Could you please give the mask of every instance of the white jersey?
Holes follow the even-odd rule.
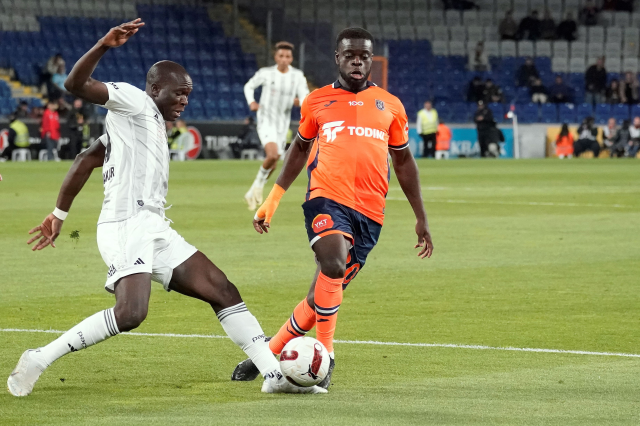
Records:
[[[162,115],[153,101],[145,92],[127,83],[106,83],[110,97],[105,106],[108,110],[105,121],[106,133],[100,139],[106,148],[103,170],[104,200],[98,223],[122,221],[133,216],[144,206],[164,209],[166,195],[168,190],[169,166],[169,154],[165,122]]]
[[[283,73],[278,70],[276,65],[259,69],[253,77],[245,84],[244,89],[245,95],[248,105],[255,101],[254,92],[258,87],[262,87],[260,106],[257,113],[257,125],[260,126],[265,122],[276,124],[279,127],[289,127],[291,112],[293,105],[294,98],[298,98],[301,105],[303,100],[309,93],[307,82],[305,77],[302,71],[290,66],[287,72]]]

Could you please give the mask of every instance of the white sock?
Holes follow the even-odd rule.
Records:
[[[113,308],[111,308],[97,313],[87,318],[66,332],[57,339],[40,349],[40,353],[49,366],[59,358],[71,352],[77,351],[98,343],[118,334],[119,332],[115,319]]]
[[[260,187],[264,187],[271,171],[271,169],[264,169],[261,165],[258,173],[254,182],[254,186]]]
[[[248,355],[265,378],[281,377],[279,364],[270,349],[262,329],[256,318],[249,312],[244,302],[224,309],[216,313],[224,330],[234,343],[235,343]]]

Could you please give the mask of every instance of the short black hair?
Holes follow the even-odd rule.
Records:
[[[293,52],[294,48],[294,46],[292,43],[285,41],[281,41],[275,44],[275,49],[276,51],[282,49],[289,50]]]
[[[362,28],[356,27],[350,27],[352,28],[347,28],[341,31],[338,35],[336,39],[336,49],[337,51],[340,44],[343,39],[350,39],[369,40],[373,45],[374,39],[371,33],[366,30]]]

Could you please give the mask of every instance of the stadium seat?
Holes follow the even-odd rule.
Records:
[[[626,120],[630,118],[630,109],[628,105],[624,104],[617,104],[611,106],[611,117],[615,118],[618,123],[622,124],[623,120]]]
[[[496,122],[501,123],[505,121],[505,105],[501,103],[490,103],[489,105],[488,103],[488,108],[492,111],[494,118]]]
[[[606,124],[607,120],[612,116],[611,109],[611,105],[609,104],[603,103],[605,104],[597,104],[595,110],[595,115],[596,123],[601,124]]]
[[[540,106],[540,117],[542,122],[547,123],[554,123],[558,122],[558,109],[556,104],[550,103],[545,103]]]
[[[515,110],[518,117],[518,121],[525,124],[530,123],[538,122],[539,118],[539,108],[537,104],[533,103],[526,103],[524,104],[516,104],[516,108]]]
[[[589,116],[593,116],[594,114],[593,106],[591,104],[585,103],[581,103],[576,106],[576,112],[579,120],[581,120]]]
[[[573,104],[560,104],[558,110],[558,116],[559,122],[564,123],[574,123],[578,122],[578,118],[577,111]]]

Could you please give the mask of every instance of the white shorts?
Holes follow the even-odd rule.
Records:
[[[261,123],[259,122],[257,126],[257,130],[261,143],[263,147],[268,143],[272,142],[276,143],[278,147],[278,152],[281,156],[284,152],[286,144],[286,139],[289,128],[289,126],[278,126],[274,123],[265,122]],[[279,127],[283,127],[282,129]]]
[[[105,285],[106,290],[113,293],[115,283],[120,279],[129,275],[140,273],[151,273],[151,279],[163,285],[168,292],[173,270],[197,252],[196,248],[187,242],[174,230],[170,226],[170,222],[166,220],[162,210],[144,208],[134,216],[123,221],[98,224],[97,239],[99,250],[104,261],[108,267],[107,278]]]

